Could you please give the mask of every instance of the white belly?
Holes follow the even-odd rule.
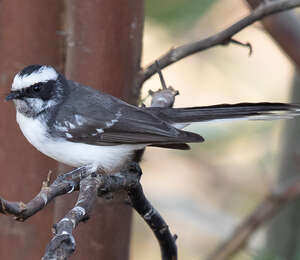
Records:
[[[26,117],[17,111],[17,121],[24,135],[31,144],[42,153],[58,161],[74,167],[85,166],[89,166],[95,169],[99,168],[104,170],[107,172],[114,172],[122,168],[122,167],[130,158],[135,150],[143,148],[146,145],[126,145],[104,146],[100,146],[78,143],[69,142],[62,138],[53,139],[48,136],[45,125],[38,119],[34,119]]]

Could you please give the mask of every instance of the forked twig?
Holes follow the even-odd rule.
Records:
[[[196,53],[218,45],[223,45],[229,42],[235,34],[236,34],[246,27],[263,18],[270,15],[287,10],[300,6],[300,0],[279,0],[275,1],[265,1],[256,8],[247,16],[230,26],[224,30],[216,34],[201,40],[183,45],[172,49],[158,59],[157,61],[162,69],[184,58]],[[149,65],[141,70],[137,86],[141,88],[143,83],[157,72],[156,60]]]

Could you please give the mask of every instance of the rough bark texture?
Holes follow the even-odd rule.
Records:
[[[132,103],[136,101],[137,95],[133,95],[133,89],[140,64],[143,23],[143,1],[137,0],[128,1],[122,0],[115,1],[95,0],[88,1],[74,0],[66,0],[67,16],[66,31],[67,35],[66,64],[66,77],[122,98]],[[131,211],[129,207],[115,204],[111,205],[104,204],[99,200],[87,225],[80,225],[74,234],[77,242],[77,249],[72,259],[115,259],[126,260],[128,256],[128,248],[130,236]],[[65,197],[56,201],[56,221],[60,219],[75,202],[71,195],[69,202]],[[66,170],[62,165],[61,169]]]
[[[1,84],[0,103],[0,152],[1,176],[0,189],[1,195],[13,200],[19,200],[28,201],[41,187],[42,181],[46,179],[49,170],[55,170],[57,166],[56,162],[42,155],[29,144],[21,133],[16,123],[14,106],[4,101],[4,94],[9,92],[13,75],[25,66],[36,63],[46,63],[62,69],[62,38],[56,33],[60,28],[63,6],[62,2],[47,0],[43,1],[35,0],[21,1],[11,0],[2,0],[0,4],[0,80]],[[21,254],[23,259],[38,259],[42,256],[44,248],[50,238],[49,229],[53,222],[53,208],[49,207],[31,219],[26,224],[17,222],[5,216],[1,216],[0,239],[0,259],[20,259]]]

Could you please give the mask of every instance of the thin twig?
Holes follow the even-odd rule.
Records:
[[[175,101],[175,98],[178,94],[179,96],[179,91],[176,90],[170,86],[168,88],[167,86],[164,79],[163,75],[159,66],[159,64],[156,60],[156,68],[159,75],[162,88],[155,92],[151,90],[149,90],[149,96],[150,94],[152,98],[151,103],[151,107],[172,107]]]
[[[167,89],[167,87],[162,73],[160,67],[159,63],[156,59],[155,63],[157,68],[157,72],[159,75],[160,80],[162,87],[162,89]]]
[[[246,27],[263,18],[270,15],[300,6],[300,0],[280,0],[276,1],[265,1],[261,4],[248,15],[239,21],[220,32],[205,39],[191,43],[186,44],[172,49],[164,55],[157,60],[159,64],[161,69],[162,69],[184,58],[193,54],[218,45],[222,45],[227,43],[232,37],[234,35],[239,32]],[[140,74],[138,85],[141,89],[143,83],[158,71],[154,62],[148,66],[141,71]]]
[[[300,196],[300,179],[295,180],[294,178],[289,184],[282,186],[273,192],[263,200],[251,214],[236,228],[230,237],[229,237],[217,247],[215,251],[206,259],[209,260],[224,260],[228,259],[238,252],[246,243],[250,237],[258,228],[264,224],[273,217],[280,211],[290,202]]]
[[[247,55],[251,56],[253,51],[253,49],[251,43],[248,42],[244,43],[232,38],[230,39],[230,43],[238,45],[243,47],[247,47],[249,50],[249,54]]]

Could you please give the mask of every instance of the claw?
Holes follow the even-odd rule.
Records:
[[[72,193],[75,189],[77,185],[77,183],[72,180],[63,180],[62,182],[67,184],[72,188],[66,193]]]

